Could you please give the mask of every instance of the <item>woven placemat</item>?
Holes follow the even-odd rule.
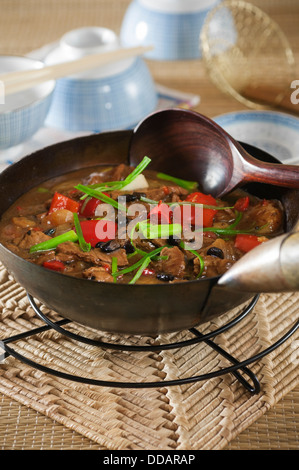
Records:
[[[99,448],[123,450],[215,450],[224,448],[227,444],[261,416],[298,384],[298,362],[297,353],[298,335],[294,334],[291,338],[270,354],[250,366],[261,382],[261,394],[252,395],[230,374],[207,380],[180,386],[134,389],[96,386],[72,382],[37,370],[11,357],[6,358],[0,367],[0,393],[45,416],[97,444]],[[41,364],[74,374],[102,380],[140,382],[168,380],[206,373],[221,367],[227,367],[228,363],[213,350],[203,343],[178,349],[159,352],[138,352],[110,351],[77,342],[51,330],[13,344],[17,351]],[[254,310],[238,325],[217,337],[215,342],[241,360],[256,354],[268,347],[286,333],[298,317],[298,294],[262,295]],[[30,305],[26,293],[1,266],[0,273],[0,310],[1,314],[0,333],[2,339],[42,325]],[[65,327],[72,331],[106,341],[130,344],[164,343],[189,339],[191,334],[186,331],[155,337],[122,337],[100,332],[71,323]],[[200,328],[203,333],[219,327],[235,316],[239,312],[233,311]],[[40,304],[41,310],[52,318],[59,318]]]

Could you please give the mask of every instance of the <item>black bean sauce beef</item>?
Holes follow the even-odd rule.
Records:
[[[32,189],[16,201],[3,216],[0,226],[0,242],[14,253],[30,262],[67,275],[98,282],[137,284],[185,282],[223,274],[244,254],[282,232],[283,220],[283,211],[279,201],[258,199],[238,190],[223,201],[202,193],[195,182],[186,181],[151,171],[149,159],[145,158],[136,169],[123,164],[116,167],[102,167],[74,172],[68,175],[48,181],[41,186]]]

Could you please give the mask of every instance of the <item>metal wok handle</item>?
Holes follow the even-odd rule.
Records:
[[[299,232],[292,232],[275,238],[260,245],[245,255],[222,276],[218,282],[218,285],[246,292],[260,293],[289,292],[299,291]]]

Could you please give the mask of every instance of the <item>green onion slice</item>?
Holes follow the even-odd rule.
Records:
[[[139,267],[143,262],[145,258],[149,258],[151,259],[158,255],[161,251],[162,251],[163,247],[160,247],[156,249],[149,253],[143,252],[145,254],[142,258],[132,265],[128,267],[116,272],[115,275],[116,276],[126,274],[133,271]]]
[[[199,259],[200,265],[200,269],[198,274],[197,277],[198,279],[202,274],[205,266],[203,257],[200,254],[193,250],[188,250],[193,254]]]
[[[81,225],[77,213],[73,213],[75,229],[78,237],[79,245],[82,251],[87,252],[91,250],[91,244],[86,242],[83,235]]]
[[[129,283],[130,284],[135,284],[136,282],[141,276],[144,270],[149,264],[151,261],[151,257],[147,256],[149,257],[145,257],[142,262],[141,265],[135,275]]]
[[[111,273],[114,279],[114,282],[116,282],[117,278],[116,280],[117,266],[117,259],[116,257],[112,257]]]
[[[143,159],[131,173],[122,181],[118,181],[108,182],[86,186],[86,188],[93,189],[100,192],[105,192],[117,190],[120,190],[136,179],[139,174],[141,174],[151,161],[151,159],[145,156]],[[80,198],[85,200],[87,192],[81,189],[81,191],[86,193],[86,195]],[[92,196],[95,197],[97,196]]]
[[[192,206],[200,206],[204,208],[205,209],[222,210],[233,209],[233,206],[222,207],[220,206],[208,205],[190,202],[189,201],[185,202],[183,201],[181,202],[177,202],[169,203],[163,202],[163,204],[167,205],[170,207],[178,205],[181,206],[187,205]],[[150,203],[148,204],[158,205],[160,201],[157,201],[141,196],[140,199],[141,202]]]
[[[146,221],[138,223],[139,227],[143,235],[146,239],[169,238],[169,236],[178,235],[182,235],[182,228],[181,224],[151,224]]]
[[[173,182],[181,187],[190,191],[193,191],[198,188],[198,184],[197,182],[189,181],[174,177],[164,173],[160,172],[158,174],[157,172],[157,177],[164,180]]]
[[[132,172],[133,173],[129,174],[123,182],[123,187],[126,186],[136,179],[136,177],[140,175],[145,169],[149,164],[151,161],[151,159],[147,157],[144,157],[143,159]]]
[[[37,190],[37,192],[42,193],[48,193],[51,191],[48,189],[43,187],[39,187]]]
[[[32,253],[40,251],[46,251],[51,250],[56,248],[59,244],[67,242],[74,242],[78,241],[78,236],[75,232],[74,230],[71,230],[67,232],[58,236],[54,237],[51,239],[40,243],[35,245],[30,248],[30,253]]]
[[[118,210],[126,212],[126,207],[120,204],[118,204],[118,202],[106,195],[96,189],[93,189],[87,186],[81,185],[83,184],[78,184],[75,188],[83,192],[87,195],[98,199],[108,204],[109,204]]]
[[[241,220],[243,216],[243,213],[241,212],[236,211],[235,214],[236,214],[236,218],[234,222],[228,227],[233,228],[237,226]]]
[[[189,251],[195,256],[199,259],[200,263],[200,270],[197,276],[197,280],[202,274],[205,266],[204,264],[204,260],[202,256],[196,251],[191,249],[186,248],[186,247],[183,241],[182,243],[181,241],[180,245],[182,248]]]

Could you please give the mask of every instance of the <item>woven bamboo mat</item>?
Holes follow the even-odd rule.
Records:
[[[250,395],[231,373],[201,382],[178,386],[135,389],[97,386],[71,382],[37,370],[11,357],[5,358],[0,369],[0,393],[45,416],[84,437],[100,448],[123,450],[218,450],[223,448],[245,429],[260,417],[298,384],[297,353],[298,335],[295,334],[276,350],[251,366],[251,370],[258,376],[262,388],[259,395]],[[229,365],[223,358],[203,343],[178,349],[159,352],[129,352],[103,350],[93,346],[80,344],[52,330],[17,342],[13,347],[20,353],[44,365],[81,376],[113,381],[143,382],[168,380],[206,373]],[[253,312],[238,325],[217,337],[216,343],[241,360],[256,354],[278,340],[292,325],[298,317],[298,296],[290,294],[280,295],[265,295],[260,298]],[[2,267],[0,273],[1,339],[40,326],[41,322],[33,311],[23,290]],[[72,323],[66,327],[72,331],[107,341],[130,344],[164,343],[189,339],[189,332],[174,333],[153,338],[145,337],[120,337],[102,332],[96,332]],[[222,316],[201,329],[203,333],[219,327],[236,315],[235,311]],[[55,318],[54,314],[41,305],[42,311]]]

